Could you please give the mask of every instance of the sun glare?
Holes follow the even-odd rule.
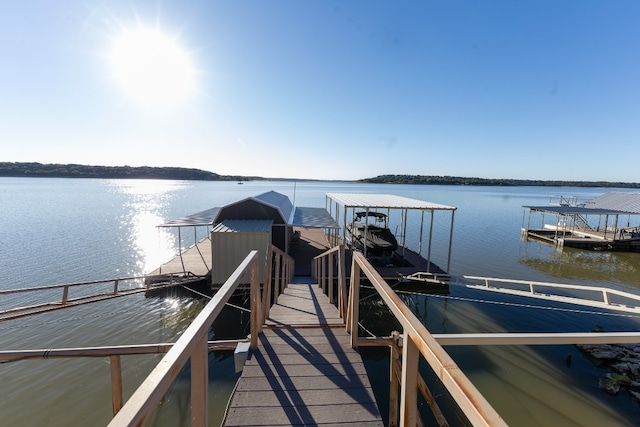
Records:
[[[127,96],[146,107],[162,109],[179,105],[184,103],[195,90],[195,72],[189,53],[180,46],[175,39],[163,35],[159,30],[142,29],[127,30],[114,40],[113,46],[109,57],[115,78],[122,86]]]

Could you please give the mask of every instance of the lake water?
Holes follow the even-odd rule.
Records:
[[[581,202],[614,189],[588,188],[377,185],[334,182],[251,182],[246,183],[134,180],[0,178],[0,289],[27,287],[140,275],[151,270],[175,254],[179,245],[185,248],[204,235],[202,229],[196,236],[183,232],[180,244],[171,230],[155,228],[164,221],[272,190],[286,194],[299,206],[324,207],[326,192],[390,193],[457,207],[450,273],[604,286],[640,293],[640,254],[557,250],[552,246],[520,239],[524,205],[545,205],[554,195],[577,196]],[[640,407],[626,393],[612,398],[598,388],[598,377],[605,371],[595,366],[573,346],[546,346],[538,347],[451,347],[448,351],[509,424],[521,426],[576,425],[640,425]],[[0,323],[1,350],[165,342],[175,340],[205,302],[188,297],[148,298],[138,295]],[[97,359],[22,361],[0,364],[0,425],[106,425],[111,417],[109,360]],[[598,327],[608,331],[639,330],[638,318],[533,302],[520,298],[491,295],[454,286],[448,295],[403,295],[408,304],[432,332],[571,331],[586,332]],[[211,425],[219,423],[236,378],[231,357],[217,353],[211,355]],[[150,424],[168,426],[189,424],[189,403],[183,391],[185,381],[178,383]],[[125,397],[129,396],[162,356],[129,356],[122,359]],[[367,353],[367,367],[379,398],[385,400],[387,359],[378,352]],[[449,215],[436,216],[433,261],[446,266]],[[384,332],[387,327],[371,309],[362,322],[368,329]],[[228,327],[239,329],[246,320],[241,314],[230,312],[225,319]],[[409,243],[417,241],[415,226],[408,231]],[[227,332],[221,328],[213,332],[221,336]],[[570,366],[566,363],[567,355],[573,355]],[[456,414],[443,402],[446,412]]]

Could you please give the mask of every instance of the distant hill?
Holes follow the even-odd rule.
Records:
[[[198,169],[173,167],[159,167],[103,166],[93,166],[73,164],[52,164],[30,163],[0,162],[0,177],[38,177],[61,178],[92,178],[115,179],[160,179],[214,181],[239,181],[260,180],[264,178],[256,177],[220,175],[215,173]]]
[[[563,181],[555,180],[551,181],[539,180],[494,179],[490,179],[467,177],[439,176],[405,175],[381,175],[376,177],[359,180],[358,182],[392,184],[410,184],[433,185],[463,185],[486,186],[564,186],[581,187],[640,188],[640,183],[609,182],[599,181]]]

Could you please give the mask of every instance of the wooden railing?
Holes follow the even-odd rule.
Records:
[[[35,287],[0,290],[0,321],[8,320],[22,317],[109,299],[145,292],[151,289],[159,289],[172,286],[194,280],[199,280],[199,277],[188,274],[164,274],[159,276],[139,276],[52,285]],[[32,302],[27,302],[30,295],[37,295],[38,303],[33,297]],[[44,302],[39,302],[46,298],[50,298]],[[152,283],[154,277],[156,281]]]
[[[314,258],[314,265],[312,269],[314,273],[314,277],[319,285],[328,296],[331,303],[335,304],[336,291],[334,287],[337,280],[337,293],[338,301],[337,305],[339,313],[342,319],[346,319],[347,311],[347,300],[345,262],[345,246],[341,244],[319,255]]]
[[[426,360],[473,426],[507,426],[501,417],[476,388],[420,321],[402,301],[361,253],[353,251],[353,260],[351,270],[347,329],[351,334],[352,347],[357,348],[361,343],[365,344],[367,340],[360,340],[358,336],[359,306],[359,296],[360,280],[364,277],[373,285],[393,314],[403,327],[401,365],[398,381],[400,385],[399,406],[394,399],[393,380],[390,407],[390,417],[394,416],[396,407],[400,407],[399,426],[415,426],[420,418],[418,411],[418,390],[427,387],[420,379],[418,367],[420,354]],[[401,357],[392,357],[392,372],[396,371],[395,361]],[[398,426],[396,419],[389,419],[389,426]]]
[[[124,345],[114,346],[84,347],[49,349],[18,350],[0,351],[0,362],[34,359],[56,359],[109,357],[111,376],[112,408],[114,417],[123,406],[123,401],[121,363],[121,356],[166,353],[173,347],[174,343],[155,343],[151,344]],[[208,342],[208,350],[234,350],[238,344],[247,340],[219,340]]]
[[[260,296],[257,251],[253,250],[244,260],[199,314],[169,351],[112,420],[109,426],[141,426],[156,408],[186,362],[190,360],[191,376],[191,422],[193,426],[208,426],[208,330],[246,274],[250,273],[251,297],[250,347],[256,350],[258,337],[262,327],[262,305]]]
[[[262,302],[263,306],[262,311],[263,315],[262,322],[264,322],[268,316],[271,305],[278,297],[293,277],[295,264],[293,258],[275,246],[270,245],[267,251],[265,273],[263,296]]]
[[[117,279],[93,281],[15,289],[0,290],[0,298],[5,306],[0,308],[0,320],[6,320],[73,306],[86,303],[145,291],[144,277],[130,277]],[[9,295],[21,297],[16,300],[16,304],[24,304],[30,295],[40,295],[49,294],[48,298],[54,298],[55,293],[59,295],[58,299],[19,306],[6,306],[11,304]],[[134,282],[126,289],[122,289],[122,282]],[[70,291],[74,291],[79,295],[70,296]]]
[[[471,288],[511,294],[561,302],[592,307],[603,308],[635,313],[640,313],[640,295],[633,294],[613,289],[601,287],[553,283],[547,282],[530,281],[473,276],[461,276],[455,280],[455,284],[461,284]],[[566,295],[569,290],[572,295]],[[583,297],[577,296],[579,292]],[[565,295],[559,295],[564,291]]]

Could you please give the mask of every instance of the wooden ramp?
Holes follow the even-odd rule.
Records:
[[[266,426],[339,425],[384,426],[360,354],[350,347],[350,340],[336,309],[315,283],[311,284],[311,278],[298,278],[295,283],[290,284],[272,308],[265,329],[259,338],[259,345],[246,364],[232,399],[224,426]]]

